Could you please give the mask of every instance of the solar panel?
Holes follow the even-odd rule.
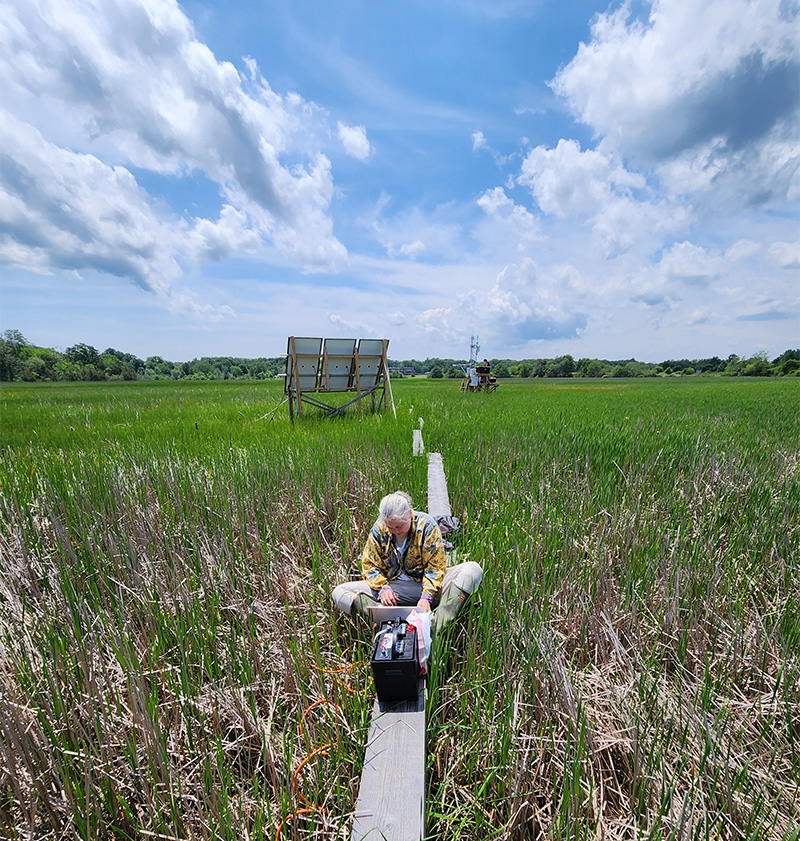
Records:
[[[288,337],[285,390],[288,397],[292,418],[295,408],[300,415],[304,401],[335,415],[353,403],[358,403],[360,409],[362,397],[371,396],[373,410],[383,405],[387,407],[388,372],[387,361],[388,339],[362,339],[302,337]],[[311,395],[327,392],[355,392],[357,396],[343,406],[332,406]]]

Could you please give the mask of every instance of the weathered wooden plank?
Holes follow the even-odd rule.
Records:
[[[425,708],[424,679],[419,680],[419,694],[416,702],[381,702],[376,699],[367,743],[357,806],[353,826],[352,841],[420,841],[424,836],[425,758]]]
[[[427,511],[432,517],[447,516],[452,516],[449,500],[441,453],[433,453],[428,454],[428,506]]]
[[[413,456],[421,456],[424,452],[424,445],[422,435],[422,431],[418,428],[413,431],[413,439],[412,446]]]
[[[357,841],[420,841],[425,836],[425,749],[426,731],[424,678],[420,678],[417,702],[374,702],[373,710],[351,839]],[[428,458],[428,513],[435,517],[451,514],[449,500],[441,453],[429,453]],[[421,431],[414,430],[415,456],[417,438],[421,442]]]

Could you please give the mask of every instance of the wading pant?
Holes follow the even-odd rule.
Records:
[[[436,632],[440,631],[455,618],[470,595],[478,589],[482,580],[482,568],[475,562],[467,561],[448,568],[445,575],[440,596],[433,604],[434,611],[433,622]],[[373,590],[364,580],[340,584],[333,590],[332,598],[336,606],[343,612],[349,615],[361,614],[368,617],[367,605],[378,602],[378,591]],[[389,582],[401,605],[416,605],[422,593],[421,583],[396,579]]]

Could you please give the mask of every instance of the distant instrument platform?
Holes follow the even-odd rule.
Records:
[[[462,380],[461,387],[461,391],[474,392],[480,391],[491,393],[497,389],[497,381],[496,377],[492,375],[490,366],[485,365],[472,365],[466,368],[466,377]]]

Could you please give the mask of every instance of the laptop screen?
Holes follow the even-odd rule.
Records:
[[[406,619],[411,612],[417,608],[414,606],[386,606],[378,604],[368,606],[370,617],[375,624],[379,624],[384,621],[392,620],[397,618]]]

